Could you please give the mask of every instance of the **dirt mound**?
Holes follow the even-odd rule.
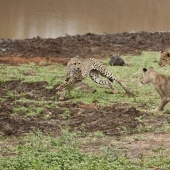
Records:
[[[10,81],[0,85],[0,95],[3,100],[0,100],[0,134],[5,135],[14,135],[18,136],[31,131],[40,130],[44,132],[49,133],[60,134],[62,127],[69,126],[71,131],[75,131],[92,132],[101,131],[105,134],[110,135],[119,135],[127,132],[131,132],[141,124],[135,119],[143,114],[134,107],[128,106],[128,104],[115,104],[111,106],[107,106],[103,107],[99,106],[95,103],[89,104],[85,104],[80,102],[76,103],[68,102],[67,101],[56,104],[56,93],[55,88],[51,90],[46,89],[47,82],[28,83],[24,82],[22,83],[18,80]]]
[[[78,54],[80,56],[84,58],[90,57],[101,58],[111,55],[115,53],[122,55],[132,54],[133,55],[137,55],[144,51],[158,51],[167,49],[170,45],[170,32],[157,32],[151,33],[147,32],[131,33],[124,32],[126,33],[100,35],[94,34],[89,33],[84,35],[80,35],[61,37],[53,39],[51,38],[45,39],[38,37],[30,39],[16,40],[8,40],[0,39],[0,63],[19,64],[32,62],[39,63],[55,63],[66,64],[68,59],[69,58],[74,56]],[[11,59],[12,55],[14,58]]]
[[[22,56],[24,57],[18,56],[12,56],[14,55],[10,56],[0,57],[0,63],[5,64],[14,65],[25,64],[34,63],[40,65],[57,64],[55,63],[59,64],[66,65],[68,61],[68,59],[66,58],[56,58],[52,57],[48,58],[49,57],[45,58],[47,57],[28,57]]]

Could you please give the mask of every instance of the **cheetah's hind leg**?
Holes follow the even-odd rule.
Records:
[[[110,81],[112,80],[109,81],[101,79],[100,76],[99,71],[93,69],[93,70],[90,71],[89,75],[92,80],[98,84],[103,85],[107,85],[112,89],[114,94],[118,93],[118,90],[114,87]]]

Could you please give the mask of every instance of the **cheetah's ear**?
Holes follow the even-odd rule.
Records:
[[[146,72],[148,70],[145,68],[143,68],[143,71]]]
[[[80,59],[80,58],[77,54],[75,57],[79,59]]]

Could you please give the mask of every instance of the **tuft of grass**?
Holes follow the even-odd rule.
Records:
[[[36,107],[36,109],[33,105],[31,106],[30,104],[29,108],[23,106],[19,107],[17,107],[13,108],[13,114],[22,114],[27,117],[28,116],[36,115],[40,114],[43,109],[42,107]]]

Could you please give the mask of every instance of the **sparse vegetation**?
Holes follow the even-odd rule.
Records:
[[[43,131],[32,128],[31,132],[24,135],[18,136],[6,135],[0,132],[0,169],[7,170],[20,170],[24,169],[37,170],[59,170],[63,169],[68,170],[108,170],[113,169],[124,170],[170,169],[169,142],[170,137],[168,134],[170,130],[170,122],[169,105],[165,106],[165,111],[153,115],[149,111],[156,107],[159,101],[159,97],[151,85],[142,86],[139,80],[143,67],[153,66],[159,72],[168,75],[169,66],[159,67],[157,62],[159,57],[158,53],[150,52],[143,52],[141,56],[125,56],[121,57],[131,66],[119,67],[118,66],[112,67],[108,65],[109,57],[104,62],[108,69],[116,76],[122,79],[127,86],[135,93],[135,97],[129,97],[116,82],[115,85],[120,93],[116,94],[108,94],[110,90],[101,86],[96,84],[88,78],[84,80],[84,84],[79,84],[74,88],[70,87],[68,90],[68,101],[58,101],[58,94],[56,94],[55,87],[63,81],[65,73],[65,67],[57,65],[40,66],[32,64],[16,66],[9,66],[1,65],[1,70],[0,85],[4,90],[5,95],[0,100],[0,104],[8,110],[9,115],[19,115],[19,117],[13,117],[16,119],[24,118],[22,119],[42,117],[42,120],[51,121],[51,127],[54,126],[53,120],[59,119],[64,124],[58,125],[61,130],[60,134],[53,131]],[[127,104],[127,109],[131,106],[139,110],[138,116],[133,116],[135,123],[129,130],[129,127],[120,123],[122,117],[118,119],[115,118],[120,125],[114,128],[119,132],[119,136],[113,134],[107,135],[106,131],[102,130],[103,125],[102,120],[116,107],[108,108],[117,103]],[[88,125],[86,122],[80,122],[78,118],[85,119],[87,106],[92,110],[88,112],[88,116],[92,115],[95,107],[99,106],[95,114],[99,113],[97,118],[101,120],[100,130],[90,132],[86,130]],[[14,80],[19,80],[20,84],[29,83],[25,85],[29,90],[22,90],[14,91],[5,83]],[[30,84],[34,84],[37,90],[31,89]],[[71,122],[77,124],[77,129],[72,127]],[[43,95],[39,94],[39,88],[43,89]],[[124,114],[125,118],[131,116]],[[73,122],[69,119],[75,117]],[[11,131],[11,127],[7,128]],[[85,89],[83,85],[87,86]],[[54,93],[47,93],[51,91]],[[70,105],[73,107],[66,107]],[[93,123],[98,120],[94,120]]]

